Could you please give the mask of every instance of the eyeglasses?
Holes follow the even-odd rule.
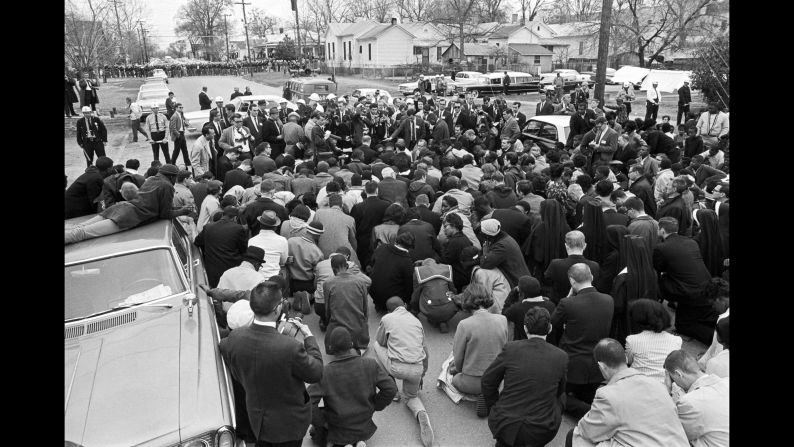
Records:
[[[234,123],[241,123],[244,121],[240,120],[235,120]]]

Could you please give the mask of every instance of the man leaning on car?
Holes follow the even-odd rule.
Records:
[[[291,337],[277,333],[276,321],[282,310],[282,295],[278,285],[270,281],[264,281],[251,290],[250,305],[255,317],[253,323],[248,327],[236,329],[220,342],[220,351],[234,378],[245,388],[246,406],[252,430],[257,438],[256,447],[277,445],[281,447],[300,446],[311,421],[311,406],[304,383],[318,383],[322,379],[323,367],[322,355],[317,342],[307,325],[297,322],[296,324],[304,336],[303,344]]]

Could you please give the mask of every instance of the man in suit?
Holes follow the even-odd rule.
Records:
[[[362,137],[362,145],[356,148],[356,150],[360,150],[363,155],[363,159],[359,159],[365,164],[369,164],[373,162],[378,156],[378,152],[371,148],[371,144],[372,140],[370,136],[366,135]]]
[[[547,309],[540,307],[533,307],[525,314],[524,323],[527,339],[508,342],[497,357],[486,370],[481,379],[483,396],[489,413],[488,425],[498,445],[545,445],[555,437],[561,423],[568,357],[565,352],[545,341],[552,329],[551,318]],[[499,387],[504,380],[504,387],[500,394]]]
[[[550,298],[557,305],[562,298],[568,295],[571,286],[568,277],[568,269],[575,264],[584,263],[588,265],[595,281],[599,275],[599,265],[594,261],[588,260],[583,256],[583,252],[586,247],[585,237],[583,233],[576,230],[568,232],[565,236],[565,246],[568,257],[560,259],[555,259],[551,261],[544,274],[544,282],[552,286]]]
[[[586,103],[582,102],[577,104],[577,113],[572,116],[570,122],[570,134],[566,146],[571,147],[573,141],[573,137],[577,135],[583,135],[592,129],[596,118],[594,112],[588,108]]]
[[[671,303],[676,303],[675,328],[678,333],[694,338],[708,346],[711,342],[717,318],[717,314],[702,295],[703,291],[710,279],[711,275],[702,258],[697,242],[690,238],[678,235],[678,221],[671,217],[661,217],[659,221],[659,235],[664,241],[656,245],[653,252],[653,266],[660,273],[659,286],[659,298],[664,299]]]
[[[260,113],[262,112],[256,105],[252,105],[248,115],[243,119],[243,125],[249,129],[254,137],[253,148],[257,147],[263,140],[263,128],[264,120]]]
[[[439,143],[444,140],[449,139],[450,133],[449,129],[448,124],[445,119],[439,119],[435,113],[430,113],[428,116],[428,120],[433,126],[432,133],[432,137],[433,141]]]
[[[517,139],[521,134],[520,126],[517,121],[513,115],[513,111],[507,108],[503,113],[503,117],[504,121],[501,127],[501,137],[509,139],[511,144],[514,144]]]
[[[233,376],[245,388],[246,406],[252,430],[256,437],[258,446],[278,445],[285,447],[299,447],[311,422],[311,404],[304,383],[317,383],[322,379],[323,365],[322,355],[316,340],[308,326],[299,321],[295,323],[304,337],[303,343],[277,332],[277,319],[281,314],[283,306],[281,290],[275,282],[264,281],[251,290],[250,305],[254,313],[254,321],[249,327],[239,328],[231,332],[229,336],[220,342],[220,350]]]
[[[378,185],[378,196],[382,199],[387,201],[390,203],[399,203],[404,209],[408,207],[407,197],[408,191],[408,186],[403,180],[398,180],[394,169],[387,167],[381,171],[382,180]]]
[[[65,218],[67,219],[97,213],[97,206],[94,200],[102,193],[104,179],[114,174],[113,165],[113,161],[107,157],[97,157],[96,166],[89,166],[84,173],[77,177],[65,192]]]
[[[237,208],[228,205],[223,211],[223,217],[216,222],[207,223],[196,237],[195,244],[202,249],[203,258],[210,287],[217,287],[218,282],[223,273],[230,268],[239,266],[247,249],[247,235],[243,226],[235,222],[238,212]]]
[[[243,92],[242,94],[239,90],[239,87],[234,87],[234,91],[233,92],[230,96],[230,101],[234,99],[239,96],[243,96]]]
[[[203,85],[202,90],[199,94],[199,98],[200,110],[208,110],[212,108],[212,102],[207,93],[207,87]]]
[[[76,139],[83,152],[88,168],[93,164],[94,156],[101,157],[105,157],[105,152],[104,145],[107,141],[107,130],[104,124],[98,117],[92,116],[92,109],[88,106],[82,107],[83,118],[78,120],[76,124]]]
[[[587,102],[589,98],[589,94],[583,89],[582,83],[579,83],[574,91],[571,95],[571,102],[574,104],[578,104],[582,102],[588,103]]]
[[[367,196],[364,201],[355,205],[349,214],[355,219],[357,246],[357,254],[362,266],[368,265],[372,253],[369,249],[372,231],[374,227],[381,224],[386,209],[391,203],[378,197],[378,184],[371,181],[365,185],[365,192]]]
[[[218,96],[214,99],[215,103],[215,107],[213,108],[211,113],[213,112],[218,113],[222,122],[226,114],[224,105],[224,101],[222,97]]]
[[[198,178],[207,171],[214,172],[214,165],[217,155],[214,137],[214,128],[210,125],[205,125],[202,129],[202,135],[196,139],[190,151],[190,164],[193,168],[194,178]]]
[[[618,148],[618,133],[610,127],[605,117],[602,116],[595,119],[595,138],[588,144],[593,152],[592,166],[605,165],[609,164]]]
[[[288,101],[282,98],[279,103],[278,112],[278,119],[285,125],[288,120],[289,114],[295,111],[288,107]]]
[[[174,94],[173,92],[169,92],[167,98],[165,102],[166,110],[165,116],[170,120],[171,117],[176,110],[176,102],[174,99]]]
[[[576,417],[582,417],[590,408],[595,392],[602,380],[598,366],[593,358],[593,349],[598,341],[609,336],[614,309],[614,302],[612,296],[598,292],[592,285],[593,277],[590,268],[586,263],[578,263],[571,266],[568,271],[568,276],[571,287],[569,294],[559,302],[552,316],[552,323],[555,327],[563,328],[559,347],[569,354],[569,367],[567,375],[567,410]]]
[[[459,125],[463,126],[464,117],[462,114],[462,104],[458,101],[451,101],[452,109],[451,113],[445,116],[450,131],[454,130],[455,126]]]
[[[685,118],[689,114],[691,99],[691,91],[689,85],[689,81],[684,81],[684,85],[678,89],[678,100],[677,117],[676,124],[677,126],[681,124],[682,114]]]
[[[249,188],[253,186],[253,181],[251,176],[249,173],[251,170],[251,159],[245,159],[236,167],[226,172],[224,177],[223,192],[224,194],[234,187],[239,185],[245,189]]]
[[[190,125],[189,121],[184,118],[183,109],[183,105],[180,103],[174,103],[175,111],[171,116],[169,122],[170,137],[173,142],[174,146],[171,157],[171,163],[175,164],[178,156],[181,151],[186,168],[190,169],[190,158],[188,153],[185,135],[186,128]]]
[[[654,447],[689,447],[686,435],[677,414],[675,405],[664,385],[657,380],[627,366],[625,351],[619,342],[613,339],[606,338],[598,342],[589,358],[595,357],[600,374],[607,380],[607,385],[598,389],[592,407],[568,434],[565,447],[574,446],[616,445]]]
[[[269,117],[263,124],[261,128],[262,132],[262,140],[268,142],[271,148],[271,158],[275,159],[275,158],[284,153],[285,144],[283,132],[283,125],[279,119],[279,109],[274,107],[269,110]]]
[[[518,123],[520,129],[523,129],[526,124],[527,119],[526,115],[519,111],[521,105],[519,101],[515,101],[512,106],[513,114]]]
[[[653,81],[652,88],[647,90],[646,101],[646,112],[645,119],[646,121],[650,119],[656,120],[660,103],[661,103],[661,96],[658,90],[658,81]]]
[[[687,393],[676,401],[678,416],[688,439],[691,444],[697,446],[729,446],[729,381],[712,374],[704,374],[693,356],[684,349],[671,352],[665,360],[664,365],[669,385],[672,381]]]
[[[391,134],[390,138],[393,140],[400,138],[404,139],[406,144],[406,148],[413,149],[419,139],[424,139],[425,137],[424,133],[425,127],[424,120],[416,115],[414,109],[408,109],[407,116],[399,125],[395,131]]]
[[[415,200],[416,207],[410,208],[418,213],[419,219],[432,225],[436,234],[441,230],[441,219],[439,214],[432,212],[429,207],[429,197],[425,194],[419,194]]]
[[[218,143],[219,147],[225,151],[236,148],[240,153],[240,158],[253,158],[251,148],[254,138],[249,129],[243,125],[243,120],[241,114],[235,112],[232,117],[234,125],[224,129]],[[219,174],[216,178],[221,178]]]
[[[550,91],[546,91],[545,96],[536,106],[536,115],[550,115],[554,114],[554,106],[551,97],[553,93]]]

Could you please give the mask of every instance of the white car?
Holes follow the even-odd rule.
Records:
[[[139,92],[136,101],[138,105],[142,107],[144,113],[148,113],[152,105],[157,105],[161,111],[165,112],[165,104],[169,91],[168,89],[158,89],[156,90],[148,90]]]
[[[382,89],[374,88],[360,88],[353,91],[352,96],[356,96],[356,97],[372,95],[374,97],[377,91],[380,97],[386,95],[387,99],[391,99],[392,95],[387,91]]]
[[[417,92],[419,92],[418,83],[418,77],[417,80],[411,82],[399,84],[398,87],[399,92],[406,96],[412,95]],[[444,78],[447,83],[447,93],[449,90],[449,83],[451,82],[451,78],[440,75],[428,75],[424,76],[424,80],[431,80],[431,92],[435,91],[436,87],[436,80],[439,78]]]
[[[168,77],[164,70],[160,69],[155,69],[153,72],[151,77],[162,79],[164,82],[168,83]]]
[[[589,76],[580,74],[578,71],[570,69],[557,69],[550,73],[546,73],[540,74],[540,86],[546,90],[554,90],[554,86],[553,84],[554,80],[557,76],[558,72],[564,81],[563,91],[569,91],[573,89],[581,82],[586,82],[591,85],[594,83]]]
[[[524,136],[532,140],[540,146],[544,146],[550,150],[555,148],[557,141],[566,144],[570,131],[570,122],[571,116],[567,115],[540,115],[529,118],[522,132]]]
[[[224,102],[224,106],[227,104],[234,104],[236,112],[246,115],[251,103],[258,103],[261,99],[268,102],[268,109],[274,107],[278,107],[281,101],[285,101],[285,99],[276,95],[244,95],[235,98],[229,102]],[[185,118],[191,123],[187,130],[193,132],[199,132],[202,126],[209,121],[209,116],[212,109],[208,109],[184,113]],[[298,110],[298,106],[294,103],[287,101],[287,108],[294,110]]]
[[[140,85],[139,92],[153,91],[160,90],[170,90],[166,84],[162,83],[151,83],[147,84]]]

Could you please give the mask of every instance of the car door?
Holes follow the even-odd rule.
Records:
[[[553,134],[547,126],[555,127],[553,125],[534,119],[530,119],[527,123],[524,129],[523,134],[541,147],[545,148],[547,150],[555,149],[557,140],[556,139],[557,135],[556,128],[554,129]]]

